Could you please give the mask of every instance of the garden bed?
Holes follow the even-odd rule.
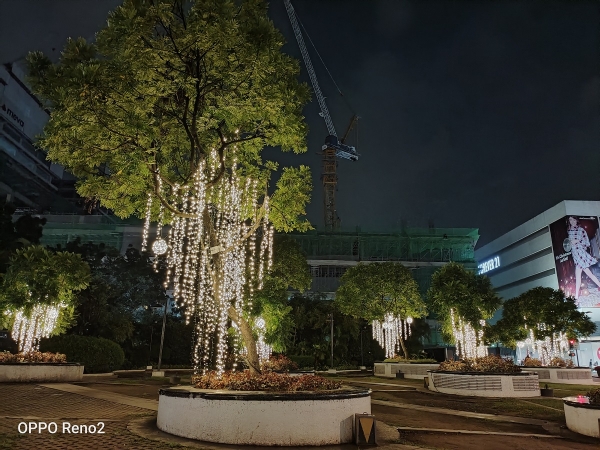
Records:
[[[428,375],[428,371],[435,370],[439,367],[439,363],[426,363],[422,364],[416,363],[406,363],[384,362],[379,363],[374,363],[374,375],[378,377],[395,378],[397,373],[403,373],[404,378],[415,379],[419,379],[421,380]]]
[[[354,414],[371,413],[371,390],[346,388],[327,391],[277,392],[210,390],[191,387],[160,389],[157,423],[158,429],[175,435],[208,442],[239,445],[291,446],[314,445],[332,445],[352,442]]]
[[[539,397],[540,393],[538,377],[536,373],[499,373],[477,372],[457,372],[430,370],[428,373],[428,386],[429,390],[442,393],[467,396],[494,397]]]
[[[591,370],[586,367],[581,367],[573,368],[541,366],[542,367],[522,367],[522,372],[537,373],[540,382],[545,382],[569,384],[586,384],[587,382],[591,383],[592,379]]]
[[[22,363],[0,363],[0,383],[15,382],[19,382],[23,383],[30,382],[68,382],[81,381],[83,376],[84,366],[77,363],[46,363],[24,362]]]
[[[564,406],[565,418],[567,426],[571,431],[588,436],[595,437],[600,437],[600,404],[590,404],[589,399],[583,396],[577,397],[564,397]]]

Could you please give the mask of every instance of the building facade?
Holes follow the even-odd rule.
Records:
[[[600,285],[595,281],[600,280],[600,201],[563,201],[480,248],[475,251],[479,272],[487,275],[500,296],[505,300],[513,298],[535,287],[548,287],[562,290],[568,295],[575,297],[581,310],[587,313],[599,328],[596,334],[582,341],[577,356],[580,364],[588,365],[589,361],[600,361]]]

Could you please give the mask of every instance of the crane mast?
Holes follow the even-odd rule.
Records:
[[[329,134],[325,139],[325,143],[322,147],[322,173],[321,178],[324,190],[324,220],[326,229],[331,231],[338,228],[340,222],[335,205],[335,196],[337,185],[337,158],[347,159],[353,161],[358,160],[359,155],[356,151],[355,147],[344,144],[348,131],[341,141],[339,140],[322,92],[319,85],[318,80],[304,41],[295,11],[289,0],[283,0],[306,67],[321,111],[320,115],[323,117]],[[354,115],[350,127],[354,125],[357,117]]]

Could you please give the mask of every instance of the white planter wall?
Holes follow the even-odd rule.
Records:
[[[243,445],[283,446],[326,445],[352,443],[354,414],[371,413],[370,391],[345,389],[328,393],[297,392],[285,393],[224,391],[201,390],[191,387],[183,387],[160,390],[157,425],[160,430],[183,437],[216,443]]]
[[[492,397],[539,397],[540,393],[538,377],[534,374],[515,375],[493,374],[468,374],[445,372],[430,371],[428,375],[429,389],[437,392],[458,395],[469,396]]]
[[[381,363],[374,363],[374,376],[390,378],[396,378],[396,373],[400,372],[404,374],[404,378],[414,379],[418,379],[422,380],[423,378],[428,376],[428,371],[439,369],[439,364],[420,364],[398,363]]]
[[[32,363],[18,363],[16,364],[0,364],[0,382],[66,382],[81,381],[83,376],[84,366],[78,364]]]
[[[590,368],[569,368],[547,367],[541,367],[537,368],[533,367],[522,367],[522,372],[537,373],[540,382],[545,382],[569,384],[589,384],[592,380],[592,376]]]
[[[564,409],[566,422],[567,426],[571,431],[588,436],[595,437],[600,437],[600,406],[591,406],[586,403],[582,403],[584,400],[577,397],[564,397]],[[584,399],[587,403],[587,398]]]

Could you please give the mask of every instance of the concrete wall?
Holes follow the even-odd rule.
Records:
[[[521,371],[531,373],[537,373],[540,382],[547,382],[569,384],[592,384],[592,379],[591,370],[588,368],[567,368],[545,367],[537,368],[523,367]]]
[[[428,378],[429,382],[428,388],[433,391],[450,394],[468,396],[493,397],[507,397],[511,398],[524,397],[539,397],[540,395],[538,376],[533,374],[523,375],[479,374],[468,374],[441,372],[429,372]]]
[[[581,399],[574,397],[568,397],[564,399],[564,406],[565,418],[567,426],[571,431],[588,436],[595,437],[600,437],[600,407],[591,408],[588,404],[583,403],[579,404]]]
[[[180,391],[184,396],[169,396],[160,391],[157,424],[158,428],[171,434],[210,442],[240,445],[288,446],[319,445],[332,445],[352,442],[354,414],[371,413],[370,394],[358,397],[330,399],[320,399],[316,396],[304,394],[306,399],[285,399],[297,397],[300,393],[256,393],[227,391],[228,400],[223,398],[223,391],[212,391],[221,395],[211,397],[210,392],[192,388],[178,388],[165,391]]]
[[[84,366],[77,364],[62,364],[40,363],[21,363],[17,364],[0,364],[0,382],[66,382],[81,381],[83,376]]]
[[[428,371],[437,370],[439,366],[439,363],[431,364],[386,363],[374,363],[374,375],[378,377],[395,378],[398,372],[404,374],[404,378],[414,379],[418,379],[422,380],[423,378],[428,376]]]

